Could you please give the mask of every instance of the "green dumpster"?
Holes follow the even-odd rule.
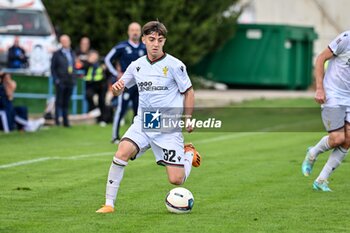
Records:
[[[313,42],[317,37],[317,35],[312,27],[308,27],[279,25],[242,24],[238,26],[235,36],[231,39],[221,48],[207,56],[194,67],[193,72],[212,80],[238,86],[265,87],[269,87],[289,89],[305,89],[309,87],[312,82],[312,72]]]

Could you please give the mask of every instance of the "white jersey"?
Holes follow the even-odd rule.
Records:
[[[329,49],[334,53],[334,57],[330,59],[325,75],[323,83],[326,95],[326,104],[335,105],[333,104],[340,105],[350,106],[350,30],[342,33],[334,40],[329,44]]]
[[[148,59],[147,55],[140,58],[130,64],[121,79],[124,80],[126,88],[129,88],[136,84],[139,92],[139,102],[138,115],[141,116],[141,109],[156,108],[183,108],[184,104],[183,94],[193,86],[187,73],[185,65],[178,59],[168,54],[164,54],[162,57],[152,62]]]

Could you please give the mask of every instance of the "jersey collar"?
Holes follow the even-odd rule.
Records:
[[[148,55],[146,55],[146,60],[152,65],[159,61],[163,60],[166,56],[168,54],[164,53],[162,56],[155,60],[151,61],[148,57]]]
[[[141,43],[134,43],[133,41],[129,40],[128,41],[129,45],[130,45],[134,48],[138,48],[140,44]]]

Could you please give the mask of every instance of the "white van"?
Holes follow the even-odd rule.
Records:
[[[7,62],[7,50],[13,45],[15,37],[19,36],[20,46],[25,50],[28,57],[29,65],[29,71],[32,73],[39,73],[37,74],[47,73],[50,69],[50,61],[52,54],[57,48],[58,44],[55,32],[51,22],[47,14],[44,6],[41,0],[0,0],[0,62],[2,67],[5,67]]]

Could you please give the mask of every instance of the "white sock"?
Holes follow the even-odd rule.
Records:
[[[321,182],[328,179],[329,177],[332,173],[341,163],[345,157],[348,151],[342,147],[340,146],[336,148],[335,148],[330,155],[328,160],[322,170],[320,174],[316,180],[319,182]]]
[[[183,182],[185,182],[189,176],[192,168],[193,152],[189,151],[187,152],[185,152],[184,155],[185,158],[184,163],[185,177]]]
[[[105,205],[108,205],[114,207],[114,203],[116,199],[120,183],[123,177],[124,171],[124,167],[129,163],[114,157],[111,165],[109,171],[106,188],[106,200]]]
[[[318,156],[318,155],[331,149],[331,148],[328,143],[329,135],[325,136],[313,147],[309,150],[310,156],[309,160],[316,160]]]

